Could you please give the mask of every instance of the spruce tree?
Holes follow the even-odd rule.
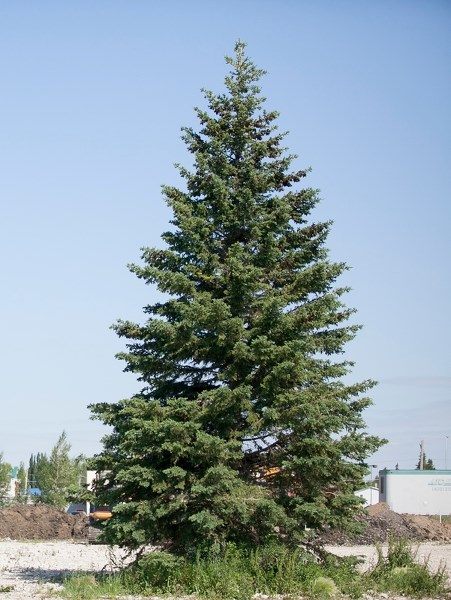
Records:
[[[425,452],[424,454],[423,452],[423,470],[435,470],[435,467],[432,459],[427,457]],[[420,471],[421,467],[421,452],[420,454],[415,469]]]
[[[164,300],[145,306],[146,321],[142,324],[120,320],[114,327],[118,335],[127,340],[126,351],[118,355],[126,364],[125,370],[137,374],[144,387],[132,398],[112,404],[102,403],[91,406],[94,416],[112,428],[93,464],[103,475],[96,486],[100,502],[114,504],[114,516],[106,527],[107,540],[131,547],[146,543],[163,543],[179,551],[229,540],[256,545],[276,538],[284,543],[300,539],[305,528],[343,524],[354,518],[360,502],[354,494],[366,472],[365,459],[384,442],[366,433],[362,413],[372,402],[365,394],[375,382],[344,383],[353,364],[342,357],[344,346],[360,328],[348,322],[354,310],[346,307],[341,298],[348,289],[335,284],[347,265],[331,261],[325,244],[331,222],[315,222],[308,217],[318,201],[318,190],[298,187],[309,171],[290,169],[295,157],[282,144],[285,134],[277,132],[277,112],[267,110],[258,83],[263,74],[245,54],[245,44],[238,42],[233,57],[225,58],[231,69],[225,80],[225,93],[216,94],[204,89],[207,109],[196,109],[201,129],[183,128],[183,139],[195,163],[191,169],[178,165],[185,188],[163,186],[163,194],[173,213],[172,228],[162,235],[165,248],[144,248],[141,265],[131,265],[132,273],[164,294]]]

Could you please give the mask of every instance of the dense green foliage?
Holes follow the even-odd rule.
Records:
[[[92,406],[93,415],[113,429],[104,439],[104,448],[92,464],[103,475],[97,487],[99,502],[114,505],[114,515],[106,529],[107,539],[133,548],[147,542],[164,543],[185,553],[194,547],[210,547],[228,541],[257,545],[276,540],[287,542],[301,538],[305,528],[342,524],[353,518],[360,502],[353,492],[360,486],[366,470],[365,460],[383,441],[365,433],[362,413],[372,402],[364,395],[374,382],[344,383],[353,364],[341,357],[346,343],[353,338],[359,327],[348,322],[353,312],[341,302],[346,289],[335,284],[347,265],[330,261],[325,243],[331,225],[308,219],[319,198],[316,189],[297,187],[308,171],[289,169],[294,157],[281,145],[284,137],[276,128],[277,113],[265,109],[258,82],[263,74],[244,54],[244,44],[237,43],[234,57],[226,59],[232,70],[225,80],[225,93],[204,92],[209,108],[196,110],[201,130],[185,128],[183,138],[194,161],[193,170],[178,166],[186,188],[163,186],[164,195],[173,212],[172,229],[163,234],[165,249],[145,248],[142,266],[132,265],[131,270],[146,283],[156,286],[164,299],[145,307],[146,323],[119,321],[114,328],[119,336],[128,340],[127,350],[118,356],[126,362],[125,370],[137,374],[144,387],[135,397],[113,404],[101,403]]]

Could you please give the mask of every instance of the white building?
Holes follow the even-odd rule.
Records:
[[[377,487],[369,486],[369,487],[358,490],[355,493],[355,495],[363,499],[364,503],[363,506],[366,507],[371,506],[379,502],[379,490]]]
[[[451,470],[384,470],[379,471],[379,496],[380,502],[385,502],[393,512],[422,515],[451,515]]]
[[[15,498],[19,493],[19,480],[16,478],[11,478],[10,481],[9,488],[6,490],[5,497],[7,500],[11,500]]]

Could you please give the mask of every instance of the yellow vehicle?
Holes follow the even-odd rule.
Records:
[[[102,507],[100,508],[95,510],[89,514],[90,518],[95,520],[102,521],[109,519],[112,517],[112,513],[109,507]]]
[[[112,517],[112,512],[109,506],[101,506],[88,513],[89,520],[88,533],[88,543],[95,543],[100,535],[102,530],[102,524]]]

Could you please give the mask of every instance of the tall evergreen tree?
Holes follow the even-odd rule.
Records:
[[[35,481],[35,474],[36,458],[33,453],[30,456],[28,468],[28,487],[34,487]]]
[[[112,404],[102,403],[91,406],[94,416],[113,428],[93,463],[104,475],[96,488],[101,501],[115,504],[114,515],[107,527],[108,540],[132,547],[144,543],[168,543],[179,549],[231,540],[257,544],[272,538],[299,540],[305,527],[342,524],[354,517],[360,501],[353,495],[366,471],[365,459],[384,442],[366,433],[362,413],[372,402],[364,395],[375,382],[343,383],[353,364],[341,358],[344,346],[360,328],[347,322],[354,311],[341,302],[346,289],[335,284],[347,265],[330,261],[325,244],[331,223],[311,222],[308,216],[319,200],[316,189],[295,189],[308,171],[289,169],[295,155],[288,154],[276,125],[277,112],[266,110],[258,83],[263,74],[245,55],[243,42],[236,45],[234,57],[225,59],[232,69],[225,79],[226,93],[204,92],[209,109],[196,109],[201,130],[185,128],[183,138],[194,161],[193,170],[178,166],[187,188],[162,187],[166,200],[173,212],[172,229],[162,235],[166,249],[144,248],[142,266],[131,265],[132,272],[165,294],[166,299],[145,307],[145,324],[120,321],[114,327],[119,336],[128,339],[127,350],[118,356],[126,362],[125,370],[139,375],[143,388],[135,397]]]
[[[45,453],[38,452],[36,455],[31,454],[29,461],[28,476],[28,487],[35,488],[40,488],[40,483],[37,478],[39,478],[38,473],[40,469],[39,465],[44,462],[45,463],[48,459]]]

